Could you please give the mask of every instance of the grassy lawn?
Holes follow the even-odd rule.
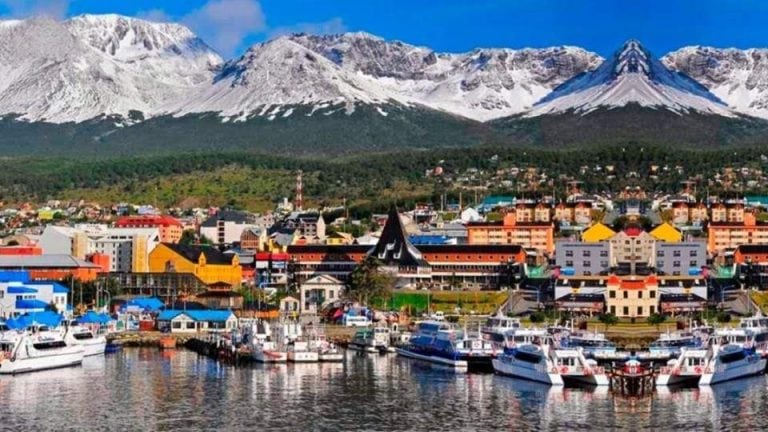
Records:
[[[491,314],[507,300],[507,292],[467,291],[418,291],[416,292],[394,292],[392,298],[383,305],[379,302],[374,302],[374,306],[397,310],[406,310],[410,309],[412,314],[417,314],[425,312],[430,302],[432,312],[439,311],[446,313],[454,313],[457,305],[463,314],[472,311],[476,314]]]
[[[752,299],[760,308],[763,314],[768,314],[768,292],[760,292],[754,291],[750,293]]]

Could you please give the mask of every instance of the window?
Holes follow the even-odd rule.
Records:
[[[649,314],[655,314],[655,306],[651,305],[650,307],[649,305]]]
[[[186,323],[186,328],[189,329],[195,329],[195,322],[191,322],[191,321]]]
[[[611,307],[610,305],[610,313],[614,315],[616,314],[616,306],[612,305]]]
[[[566,267],[572,267],[573,265],[573,261],[569,261],[571,260],[565,262]]]
[[[657,250],[657,257],[664,257],[664,252],[663,250],[659,250],[658,252]]]
[[[608,252],[607,250],[604,250],[600,251],[600,257],[608,257]]]
[[[689,263],[689,264],[691,267],[695,267],[699,264],[697,264],[697,260],[691,260]]]
[[[628,299],[629,295],[628,297],[628,291],[623,291],[623,297],[624,299]]]
[[[680,261],[673,261],[673,266],[676,267],[680,267],[681,264]]]
[[[690,257],[696,257],[697,255],[697,251],[695,250],[691,250],[689,254]]]
[[[601,261],[600,264],[601,267],[606,268],[609,266],[609,262],[607,261]]]
[[[583,267],[591,267],[591,261],[583,261],[583,264],[582,262]]]
[[[650,293],[650,298],[655,299],[656,297],[656,290],[651,290]]]
[[[642,306],[638,306],[637,309],[637,314],[638,316],[642,316],[643,314],[643,308]]]
[[[181,329],[182,327],[182,323],[177,321],[176,322],[172,322],[172,328],[175,329]]]
[[[616,298],[616,291],[614,290],[610,290],[609,293],[609,298]]]
[[[573,250],[566,250],[565,252],[565,256],[568,257],[573,257]]]
[[[657,267],[664,267],[664,262],[662,261],[657,261]]]
[[[628,306],[624,306],[623,309],[623,315],[625,316],[629,315],[629,308]]]
[[[681,255],[681,251],[679,250],[674,250],[673,253],[673,257],[680,257]]]
[[[638,291],[638,299],[642,299],[643,297],[643,291]]]
[[[585,251],[582,251],[582,256],[585,257],[590,257],[591,255],[591,251],[587,250],[583,250]]]

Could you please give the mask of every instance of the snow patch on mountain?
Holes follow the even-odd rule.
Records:
[[[735,115],[726,105],[704,87],[685,75],[668,69],[636,41],[630,40],[612,57],[595,70],[575,77],[561,85],[537,103],[535,108],[526,115],[533,116],[571,111],[586,114],[598,108],[615,108],[635,104],[645,107],[666,109],[680,114],[692,111],[727,116]]]
[[[744,50],[732,48],[721,49],[712,47],[696,46],[689,46],[667,54],[661,60],[668,68],[684,73],[703,85],[712,93],[726,103],[733,109],[746,114],[758,117],[768,118],[768,49],[750,49]]]

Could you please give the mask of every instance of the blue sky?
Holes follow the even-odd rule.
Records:
[[[440,51],[466,51],[478,47],[538,47],[567,44],[581,46],[605,56],[611,53],[626,39],[637,38],[658,56],[685,45],[710,45],[720,47],[768,47],[768,0],[705,0],[693,1],[665,0],[626,1],[618,0],[264,0],[0,0],[0,15],[13,18],[45,13],[59,18],[86,13],[115,13],[184,22],[226,57],[240,53],[245,47],[278,34],[294,31],[329,33],[345,31],[366,31],[383,37],[431,47]]]

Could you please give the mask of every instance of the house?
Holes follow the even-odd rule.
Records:
[[[233,286],[239,286],[242,282],[242,271],[237,254],[225,254],[210,246],[193,245],[183,245],[168,243],[161,243],[150,253],[149,262],[149,272],[187,273],[192,274],[208,285],[219,282],[223,282]]]
[[[279,305],[279,310],[284,314],[298,314],[300,310],[300,301],[294,297],[290,296],[287,296],[280,300]]]
[[[344,290],[344,284],[340,281],[332,276],[328,275],[319,275],[309,279],[302,284],[300,289],[301,305],[301,314],[316,314],[328,304],[339,300]]]
[[[193,300],[202,304],[211,309],[232,309],[239,310],[243,308],[243,295],[232,291],[230,285],[224,285],[228,289],[210,289],[203,293],[194,296]]]
[[[176,310],[173,309],[161,311],[157,318],[157,323],[158,329],[169,329],[173,333],[183,333],[198,332],[217,331],[222,332],[236,329],[238,321],[234,313],[229,310]]]
[[[14,271],[12,272],[0,272],[0,318],[7,318],[16,317],[28,312],[41,312],[53,304],[57,313],[64,313],[68,310],[67,299],[69,289],[55,282],[32,281],[28,272],[22,271]]]
[[[629,279],[612,276],[607,281],[606,286],[607,300],[606,298],[607,311],[612,314],[620,317],[629,318],[645,318],[658,312],[659,296],[659,290],[658,281],[655,276],[650,276],[644,279]]]
[[[267,241],[266,230],[260,227],[251,227],[243,230],[240,236],[240,248],[243,250],[256,252],[265,250]]]

